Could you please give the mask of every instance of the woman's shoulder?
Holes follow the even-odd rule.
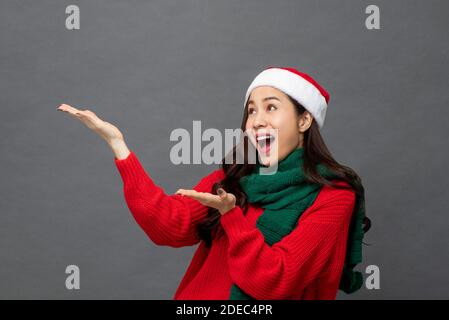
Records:
[[[354,198],[355,196],[355,192],[352,188],[350,184],[345,181],[339,180],[329,180],[336,186],[325,185],[322,187],[319,194],[320,200],[340,199],[343,198]]]
[[[345,187],[349,189],[343,189],[326,185],[322,187],[313,203],[304,214],[305,214],[304,218],[312,214],[315,218],[325,217],[332,220],[337,219],[339,220],[346,217],[352,213],[355,203],[356,195],[355,191],[351,189],[349,183],[338,180],[331,180],[337,187]]]

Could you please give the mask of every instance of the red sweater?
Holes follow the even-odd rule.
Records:
[[[129,209],[138,224],[155,244],[176,247],[199,245],[173,298],[179,300],[213,299],[218,300],[229,300],[231,284],[235,283],[246,293],[258,300],[289,299],[335,299],[343,267],[350,219],[355,201],[355,193],[350,190],[342,190],[325,186],[321,190],[313,204],[302,214],[295,230],[271,247],[265,243],[263,235],[256,227],[256,220],[263,211],[260,207],[250,205],[246,217],[239,206],[222,215],[220,222],[226,235],[214,240],[211,248],[206,248],[195,231],[197,223],[206,217],[208,208],[197,201],[181,195],[167,195],[162,188],[156,185],[146,172],[132,150],[126,159],[119,160],[114,157],[115,164],[123,180],[124,196]],[[217,169],[199,181],[193,189],[202,192],[210,192],[214,183],[224,177],[223,169]]]

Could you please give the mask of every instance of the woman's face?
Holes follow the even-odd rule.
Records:
[[[305,118],[298,116],[295,110],[295,106],[283,92],[271,86],[262,86],[254,88],[248,99],[247,118],[245,131],[253,145],[256,147],[259,155],[259,161],[266,166],[270,166],[285,158],[291,152],[297,148],[302,147],[303,139],[303,132],[308,129],[311,123],[311,115],[307,112]]]

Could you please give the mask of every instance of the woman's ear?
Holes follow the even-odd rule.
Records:
[[[308,111],[304,111],[304,113],[299,117],[298,122],[298,126],[299,132],[303,133],[309,129],[311,125],[313,120],[313,116]]]

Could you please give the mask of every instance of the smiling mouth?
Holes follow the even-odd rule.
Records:
[[[268,154],[275,139],[276,138],[272,135],[268,134],[264,134],[257,137],[256,136],[257,148],[261,153]]]

